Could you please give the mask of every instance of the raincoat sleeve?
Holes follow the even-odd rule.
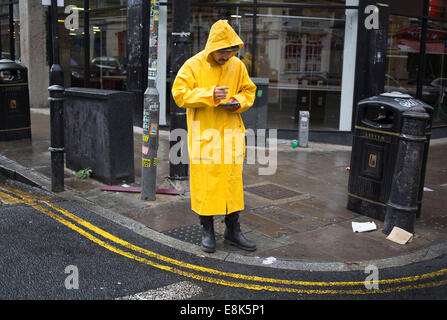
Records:
[[[172,88],[172,93],[174,100],[179,107],[186,108],[190,108],[211,107],[216,106],[214,99],[214,91],[215,85],[202,88],[197,87],[198,82],[195,75],[193,71],[193,65],[186,63],[180,69],[174,82]]]
[[[245,65],[241,62],[241,69],[242,67],[240,86],[238,93],[234,97],[240,104],[241,107],[233,112],[237,113],[241,113],[245,111],[250,108],[253,104],[255,99],[256,90],[256,86],[251,80],[246,69]]]

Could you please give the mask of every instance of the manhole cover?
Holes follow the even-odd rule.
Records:
[[[195,225],[191,225],[178,228],[170,230],[163,232],[164,234],[185,242],[191,243],[197,245],[201,245],[202,233],[202,227],[199,223]],[[216,241],[220,240],[222,237],[222,235],[218,234],[215,229],[215,235]]]
[[[266,198],[272,200],[277,200],[294,197],[301,195],[302,193],[298,192],[278,186],[274,184],[266,184],[264,185],[254,186],[245,188],[245,191],[252,193],[261,197]]]

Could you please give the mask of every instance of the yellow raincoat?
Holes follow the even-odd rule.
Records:
[[[256,87],[250,79],[245,66],[235,55],[238,52],[233,52],[230,59],[223,65],[217,64],[210,54],[214,51],[238,45],[240,50],[244,44],[226,20],[220,20],[212,25],[205,49],[186,61],[179,71],[172,87],[172,95],[178,107],[187,108],[188,146],[190,165],[190,185],[192,210],[200,215],[223,215],[244,209],[242,173],[243,169],[243,159],[245,155],[245,129],[240,113],[248,109],[254,104]],[[215,86],[228,86],[227,100],[214,101],[214,90]],[[239,102],[241,107],[232,113],[217,105],[227,102],[232,96]]]

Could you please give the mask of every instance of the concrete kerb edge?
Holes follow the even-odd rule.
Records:
[[[0,175],[3,175],[10,179],[15,180],[34,187],[42,188],[42,185],[46,185],[47,178],[34,171],[33,172],[29,169],[1,155],[0,156]]]
[[[182,241],[156,231],[139,222],[124,216],[109,209],[104,208],[82,197],[75,191],[67,187],[66,191],[70,191],[76,194],[71,199],[77,201],[83,205],[88,209],[105,218],[129,229],[144,237],[170,247],[199,256],[211,258],[235,263],[281,269],[307,271],[320,271],[324,272],[364,270],[368,265],[373,265],[380,269],[404,266],[410,264],[430,260],[447,253],[447,240],[442,241],[423,248],[418,249],[409,253],[394,257],[372,260],[337,262],[318,262],[295,260],[284,260],[278,259],[272,263],[268,264],[263,263],[265,258],[246,256],[241,254],[219,250],[211,254],[203,252],[199,246]],[[51,183],[48,178],[36,173],[5,157],[0,154],[0,175],[6,169],[9,173],[8,177],[20,177],[22,183],[26,183],[32,186],[39,187],[51,192],[48,187]],[[15,169],[6,168],[6,166],[11,167]],[[62,198],[65,196],[56,194]]]

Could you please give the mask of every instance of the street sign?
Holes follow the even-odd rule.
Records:
[[[42,0],[42,5],[47,6],[51,6],[51,0]],[[60,7],[64,7],[64,0],[57,0],[57,6]]]

